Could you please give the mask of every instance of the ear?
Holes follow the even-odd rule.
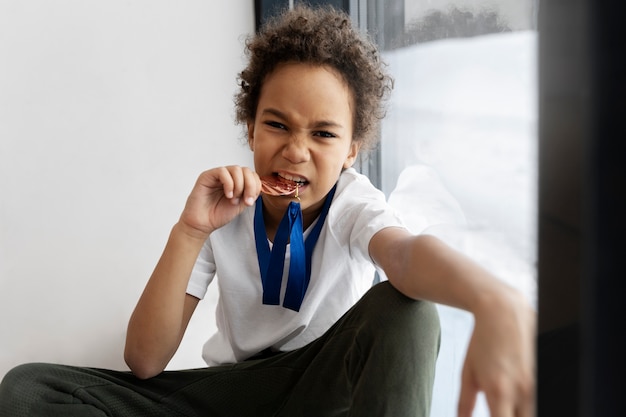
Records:
[[[345,169],[351,167],[354,163],[355,162],[359,152],[360,148],[360,142],[356,141],[353,140],[350,145],[350,149],[345,161],[344,160],[343,168]]]
[[[254,151],[254,130],[255,126],[254,121],[248,121],[247,124],[248,136],[247,134],[248,144],[251,151]]]

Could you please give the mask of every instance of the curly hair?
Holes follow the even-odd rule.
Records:
[[[385,71],[385,66],[374,43],[365,35],[352,26],[349,16],[329,6],[313,8],[300,5],[266,22],[261,31],[254,36],[247,39],[245,52],[248,59],[248,65],[239,75],[240,90],[235,96],[236,121],[244,125],[255,118],[258,103],[263,83],[267,76],[280,64],[286,62],[303,63],[331,67],[340,74],[352,93],[355,105],[353,127],[353,140],[361,142],[361,149],[372,149],[378,138],[378,128],[380,121],[385,115],[384,103],[393,88],[393,80]]]

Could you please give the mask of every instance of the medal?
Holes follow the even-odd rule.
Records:
[[[283,273],[286,248],[288,241],[290,245],[290,259],[288,279],[283,307],[296,311],[299,311],[310,281],[312,253],[318,239],[336,189],[336,184],[327,195],[318,220],[305,242],[303,236],[302,212],[299,202],[291,201],[277,229],[272,250],[270,250],[263,217],[263,204],[261,196],[257,199],[255,210],[254,223],[255,238],[260,272],[263,289],[263,304],[274,305],[280,305],[280,291]],[[299,185],[292,181],[286,182],[278,180],[267,184],[268,194],[273,195],[289,195],[295,192],[294,197],[299,200],[298,191]]]

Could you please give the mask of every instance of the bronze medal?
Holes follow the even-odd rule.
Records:
[[[262,176],[261,179],[262,186],[261,191],[266,194],[274,196],[285,196],[290,195],[296,193],[296,198],[298,193],[298,184],[294,181],[287,180],[278,176]]]

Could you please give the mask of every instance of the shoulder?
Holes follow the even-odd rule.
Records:
[[[333,231],[338,237],[352,241],[357,236],[366,245],[373,234],[386,227],[404,227],[399,215],[393,207],[388,204],[383,193],[375,187],[366,176],[359,173],[352,168],[348,168],[342,173],[337,184],[337,190],[330,209],[329,218]]]
[[[356,202],[370,200],[385,202],[385,197],[383,193],[373,185],[367,176],[359,173],[353,168],[348,168],[341,173],[337,184],[337,188],[335,196],[335,201],[340,199],[350,202]]]

